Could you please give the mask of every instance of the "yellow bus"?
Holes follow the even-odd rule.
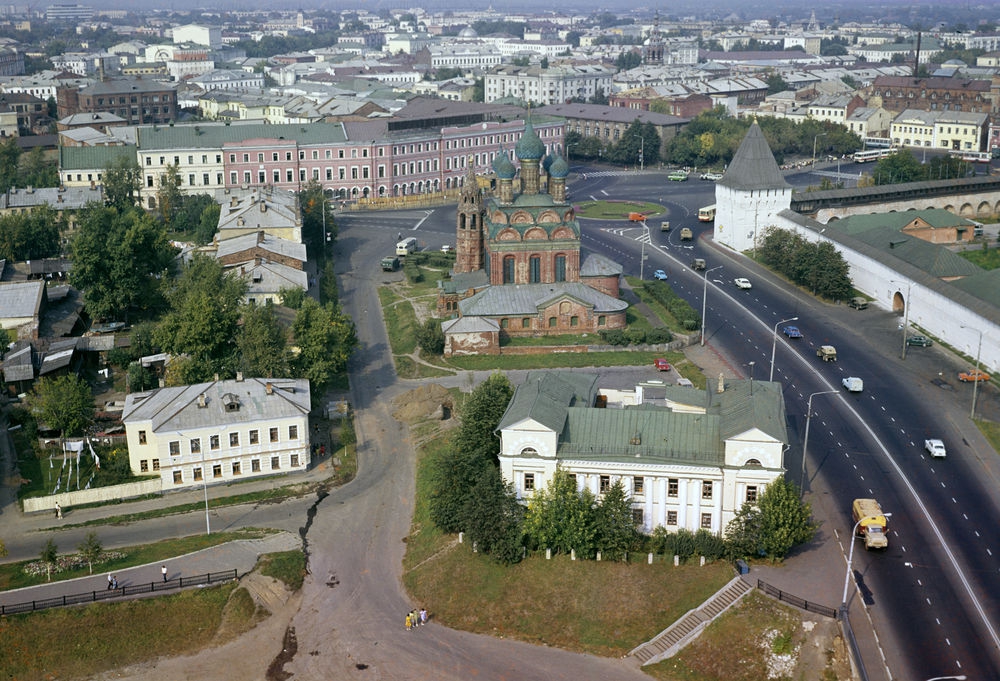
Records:
[[[701,222],[710,222],[714,221],[716,213],[716,205],[711,205],[699,209],[698,214],[698,220]]]

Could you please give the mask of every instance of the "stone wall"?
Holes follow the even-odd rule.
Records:
[[[101,503],[153,494],[162,494],[161,479],[153,479],[111,486],[55,494],[42,497],[33,497],[24,499],[23,504],[24,513],[47,512],[53,512],[57,502],[64,511],[73,506],[95,503]]]

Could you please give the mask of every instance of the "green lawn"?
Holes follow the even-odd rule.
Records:
[[[636,201],[591,201],[575,205],[577,217],[595,219],[616,220],[627,220],[631,212],[643,213],[648,217],[665,213],[665,207],[656,203]]]
[[[991,270],[1000,268],[1000,248],[994,247],[987,249],[976,249],[961,251],[957,254],[984,269]]]

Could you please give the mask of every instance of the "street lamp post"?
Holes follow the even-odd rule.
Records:
[[[980,364],[982,339],[982,331],[968,326],[963,325],[960,327],[964,329],[966,328],[978,333],[978,343],[975,367],[975,371],[973,383],[973,393],[971,410],[970,414],[970,418],[974,420],[975,418],[977,394],[979,379],[978,373]]]
[[[639,157],[640,171],[644,171],[644,137],[640,137],[640,148]]]
[[[966,681],[967,678],[966,675],[955,675],[951,676],[946,676],[934,677],[925,681]]]
[[[856,541],[855,533],[859,525],[866,520],[877,516],[865,516],[857,521],[854,525],[851,531],[851,547],[849,553],[847,564],[847,570],[845,576],[845,580],[843,592],[841,610],[842,614],[846,614],[848,609],[847,604],[847,596],[850,579],[853,555],[854,548]],[[887,518],[892,516],[892,513],[882,513],[881,515]]]
[[[800,482],[800,494],[804,494],[804,481],[806,469],[806,459],[810,424],[812,411],[811,404],[813,397],[820,395],[837,393],[836,389],[829,391],[821,391],[810,394],[807,403],[807,419],[804,436]]]
[[[651,240],[649,227],[645,220],[642,222],[645,233],[645,238],[642,242],[641,248],[640,271],[640,280],[644,280],[644,263],[646,258],[645,253],[645,246],[647,242]]]
[[[824,132],[818,134],[814,136],[814,140],[812,158],[812,167],[815,168],[817,143],[819,137],[825,136],[829,133]]]
[[[210,520],[207,490],[207,464],[204,451],[202,447],[202,462],[203,488],[205,512],[206,530],[206,535],[210,535],[211,532],[210,527]]]
[[[724,266],[720,265],[703,271],[703,303],[702,312],[700,345],[705,346],[705,320],[707,309],[707,274],[712,271],[719,269]]]
[[[772,350],[770,364],[770,368],[769,381],[773,381],[774,366],[776,346],[776,335],[778,326],[784,323],[792,321],[796,321],[800,318],[796,316],[791,318],[779,321],[775,324],[773,332]]]

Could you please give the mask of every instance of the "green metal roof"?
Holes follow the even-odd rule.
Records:
[[[112,166],[118,159],[123,158],[133,161],[137,159],[136,149],[135,145],[123,145],[119,146],[69,147],[59,146],[59,169],[67,171],[103,169]]]
[[[137,147],[142,151],[201,148],[221,149],[226,143],[236,143],[254,139],[277,139],[296,140],[300,145],[347,142],[343,126],[329,123],[313,123],[309,124],[279,124],[211,125],[204,124],[142,127],[136,130]]]
[[[531,371],[523,384],[518,386],[510,403],[498,426],[498,431],[527,419],[535,420],[550,429],[557,432],[562,431],[568,409],[574,405],[593,405],[598,375],[569,372]]]

